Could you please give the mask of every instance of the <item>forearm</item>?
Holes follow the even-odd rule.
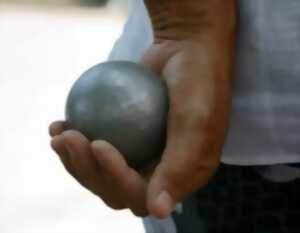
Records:
[[[168,88],[169,100],[169,106],[167,126],[167,141],[163,156],[151,177],[147,191],[147,205],[152,215],[160,218],[168,216],[177,202],[181,202],[190,194],[207,184],[214,173],[219,163],[228,125],[231,99],[231,82],[233,62],[235,30],[235,7],[234,0],[145,0],[153,26],[154,36],[154,42],[145,53],[142,60],[142,64],[162,74]],[[166,194],[167,198],[161,200],[161,193]]]
[[[222,37],[231,35],[235,30],[236,21],[235,6],[235,0],[145,0],[145,3],[148,9],[150,17],[152,22],[154,33],[156,39],[166,39],[177,40],[197,38],[205,36],[208,32],[212,36],[220,36]]]
[[[214,68],[211,73],[211,75],[218,73],[220,79],[231,80],[235,51],[236,23],[236,0],[145,0],[152,23],[155,42],[164,41],[177,41],[190,42],[200,48],[201,51],[196,52],[207,61],[209,67],[211,64]]]

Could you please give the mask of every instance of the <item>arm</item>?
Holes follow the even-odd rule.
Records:
[[[144,0],[149,13],[154,32],[155,39],[160,40],[160,39],[169,40],[188,40],[193,39],[197,40],[206,37],[220,42],[225,47],[231,47],[236,25],[235,0],[187,0],[183,1],[177,0]]]
[[[143,59],[145,65],[163,74],[169,88],[171,104],[168,122],[168,136],[167,145],[162,160],[156,168],[148,186],[147,199],[147,206],[152,215],[163,218],[169,214],[177,202],[184,200],[188,195],[207,184],[217,168],[219,164],[222,151],[228,127],[231,104],[231,86],[234,55],[236,22],[235,11],[235,0],[160,0],[145,0],[154,29],[155,43],[146,53]]]
[[[63,122],[57,122],[50,125],[51,146],[56,151],[67,171],[83,186],[99,197],[110,207],[114,209],[120,209],[129,208],[136,216],[146,216],[150,214],[159,218],[164,218],[171,212],[176,203],[181,201],[191,193],[207,184],[218,166],[228,126],[231,98],[231,83],[234,48],[235,26],[235,5],[233,0],[146,0],[146,5],[149,10],[153,26],[155,38],[154,44],[146,51],[141,62],[145,66],[149,67],[163,76],[169,89],[170,99],[170,109],[168,119],[168,131],[166,147],[161,161],[146,172],[138,172],[129,167],[121,154],[109,143],[102,141],[91,142],[78,131],[65,131]]]

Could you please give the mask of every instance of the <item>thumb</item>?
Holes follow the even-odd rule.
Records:
[[[168,178],[170,171],[168,172],[165,171],[165,166],[166,168],[164,161],[158,165],[151,179],[148,187],[147,198],[147,206],[149,213],[153,216],[161,219],[165,218],[174,210],[177,203],[174,196],[175,194],[174,181],[169,179]]]
[[[162,219],[168,217],[175,208],[177,203],[183,201],[186,197],[207,184],[213,175],[219,163],[200,155],[198,150],[193,151],[193,147],[188,150],[184,150],[185,146],[184,145],[174,150],[170,151],[166,150],[162,160],[154,172],[149,184],[147,192],[147,206],[149,211],[152,216]]]

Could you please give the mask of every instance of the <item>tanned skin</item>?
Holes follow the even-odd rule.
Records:
[[[52,123],[50,127],[51,145],[59,156],[66,169],[79,183],[99,197],[110,207],[117,210],[127,208],[140,217],[151,215],[158,218],[166,218],[171,212],[177,203],[182,201],[192,193],[206,185],[218,168],[228,128],[230,115],[236,29],[236,9],[235,0],[144,0],[149,12],[154,32],[154,43],[148,48],[140,62],[144,66],[149,68],[161,74],[169,89],[170,101],[170,110],[168,116],[167,144],[161,159],[144,171],[135,171],[128,166],[120,153],[109,142],[99,141],[90,142],[79,131],[64,131],[64,122],[60,121]]]

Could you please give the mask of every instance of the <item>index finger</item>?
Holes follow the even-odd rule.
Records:
[[[59,135],[65,131],[65,121],[56,121],[52,123],[51,123],[48,130],[49,131],[49,135],[52,137],[58,136]]]

